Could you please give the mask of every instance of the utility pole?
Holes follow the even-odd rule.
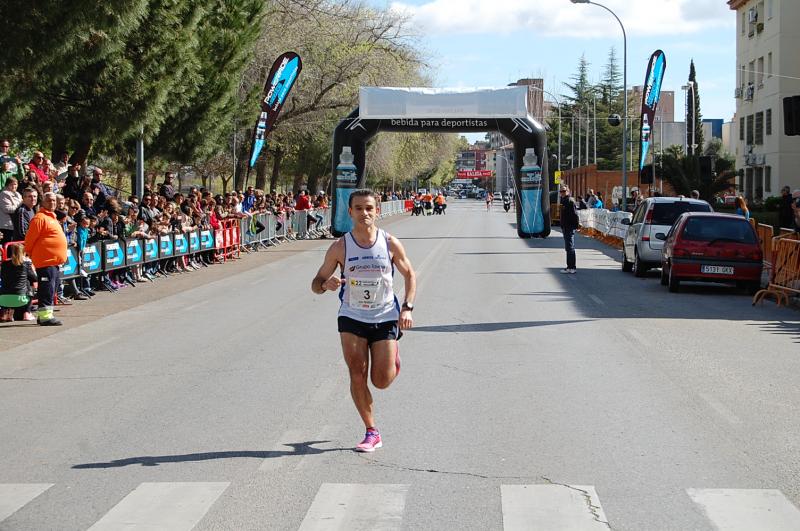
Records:
[[[594,164],[597,165],[597,125],[596,96],[596,92],[594,95],[593,109],[594,107]]]

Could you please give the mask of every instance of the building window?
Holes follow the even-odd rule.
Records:
[[[746,11],[742,11],[741,22],[741,35],[745,35],[745,30],[747,23],[747,18],[746,20],[747,15]]]
[[[753,167],[748,167],[745,171],[745,177],[744,190],[745,198],[752,201],[753,195]]]
[[[765,123],[766,135],[772,135],[772,110],[767,108],[766,112]]]
[[[739,121],[739,140],[742,141],[745,139],[745,118],[741,117]]]
[[[759,201],[763,200],[764,194],[763,173],[763,167],[756,167],[755,170],[754,187],[755,185],[755,200]]]
[[[755,114],[755,120],[754,143],[762,146],[764,138],[764,112],[759,112]]]
[[[755,61],[751,61],[749,64],[748,80],[751,84],[755,82],[755,72],[756,70],[755,65]]]
[[[773,8],[774,0],[767,0],[767,19],[771,19],[773,16]]]
[[[773,56],[772,52],[769,52],[767,58],[768,56],[767,63],[767,77],[771,77],[773,74]]]
[[[758,58],[757,76],[758,86],[763,88],[764,72],[764,56]]]
[[[771,166],[766,166],[764,169],[764,190],[767,194],[772,192],[771,185]]]
[[[754,115],[748,115],[746,122],[746,132],[745,136],[747,145],[752,145],[754,137]]]

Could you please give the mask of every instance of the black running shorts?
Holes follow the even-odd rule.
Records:
[[[397,321],[392,321],[377,323],[367,323],[343,316],[338,316],[338,331],[341,333],[350,333],[366,339],[369,345],[377,341],[390,340],[396,340],[402,337]]]

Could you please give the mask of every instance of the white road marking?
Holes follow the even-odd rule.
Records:
[[[713,409],[724,419],[731,424],[736,425],[743,424],[740,418],[718,400],[712,396],[706,393],[699,393],[699,396],[705,400],[709,405]]]
[[[540,485],[501,485],[501,494],[504,531],[530,530],[535,529],[567,531],[590,531],[601,530],[606,531],[610,528],[596,492],[593,486]]]
[[[209,300],[203,300],[185,307],[182,307],[181,311],[184,312],[188,311],[207,304],[211,301]]]
[[[102,347],[116,341],[116,338],[112,338],[88,346],[69,353],[66,357],[69,358],[74,358],[84,354]]]
[[[795,531],[800,529],[800,510],[789,501],[778,489],[686,489],[693,502],[703,507],[708,518],[719,531],[751,531],[756,529],[774,531]]]
[[[605,302],[600,299],[600,298],[592,294],[588,294],[589,298],[590,298],[597,304],[603,306],[605,305]]]
[[[287,445],[291,443],[298,443],[307,440],[303,433],[297,430],[288,430],[275,441],[273,446],[269,451],[277,453],[274,457],[269,457],[264,459],[259,467],[259,471],[272,471],[281,467],[288,459],[290,455],[278,455],[282,453],[290,453],[294,451],[293,447]]]
[[[209,482],[205,483],[178,482],[174,483],[143,483],[124,498],[96,523],[91,527],[90,531],[140,531],[159,529],[174,531],[191,531],[230,484],[226,482]]]
[[[54,485],[52,484],[0,484],[0,523],[44,492]]]
[[[389,531],[401,529],[406,497],[410,485],[386,484],[336,484],[324,483],[320,488],[298,531],[322,531],[345,530],[349,531],[374,530]]]
[[[650,343],[644,335],[634,328],[631,328],[626,330],[630,337],[640,344],[646,347]]]

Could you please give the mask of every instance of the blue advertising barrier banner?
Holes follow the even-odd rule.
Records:
[[[159,260],[159,244],[157,238],[147,238],[143,240],[144,244],[144,261],[148,263]]]
[[[66,280],[79,276],[79,269],[80,271],[78,253],[77,247],[69,246],[67,250],[67,262],[61,266],[61,279]]]
[[[188,232],[189,242],[189,249],[190,253],[197,253],[200,249],[200,236],[199,231],[194,231],[189,233]]]
[[[140,239],[129,239],[126,243],[126,259],[127,265],[138,265],[144,263],[144,242]]]
[[[88,244],[84,247],[80,261],[82,269],[88,274],[97,273],[103,271],[103,264],[100,245],[99,243],[91,243],[93,244]]]
[[[159,235],[159,258],[169,258],[174,256],[174,248],[173,239],[172,235]]]
[[[102,242],[104,270],[106,271],[110,271],[126,267],[125,252],[123,246],[125,242],[118,240],[107,240]]]
[[[182,256],[188,254],[189,248],[189,243],[187,235],[183,233],[173,235],[174,248],[174,252],[175,256]]]
[[[215,240],[213,232],[207,229],[200,231],[201,248],[205,251],[209,250],[213,250],[215,245]]]

